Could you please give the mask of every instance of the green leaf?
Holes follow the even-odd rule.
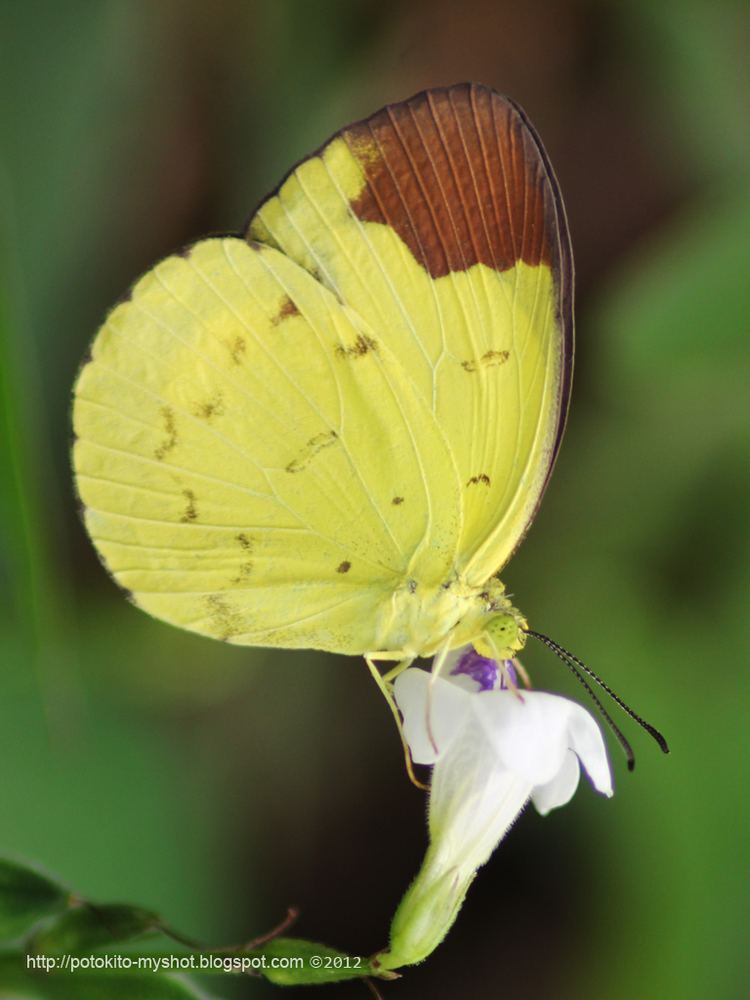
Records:
[[[67,905],[69,894],[68,890],[32,869],[8,860],[0,859],[0,940],[12,939],[30,928],[42,918],[62,909]]]
[[[42,954],[73,953],[92,950],[136,938],[160,928],[160,921],[155,913],[138,907],[122,904],[100,905],[84,904],[71,908],[37,932],[29,943],[29,951]]]
[[[209,996],[187,979],[169,974],[122,974],[86,972],[48,974],[42,970],[28,970],[26,956],[17,952],[0,954],[0,997],[11,997],[15,1000],[212,1000]]]
[[[369,976],[383,976],[380,972],[374,970],[369,957],[352,956],[327,946],[301,939],[279,937],[272,940],[252,953],[262,955],[267,958],[302,959],[302,968],[291,967],[294,963],[290,961],[290,968],[264,968],[261,973],[269,981],[278,985],[306,985],[321,984],[361,978]]]

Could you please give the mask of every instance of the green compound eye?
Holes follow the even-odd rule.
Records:
[[[511,659],[524,644],[525,638],[521,629],[521,624],[513,615],[502,613],[491,617],[486,624],[482,635],[473,642],[474,648],[480,655],[495,659]]]

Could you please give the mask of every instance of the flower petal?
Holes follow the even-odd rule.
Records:
[[[562,766],[555,777],[549,782],[534,788],[531,796],[534,806],[541,815],[546,815],[553,809],[564,805],[571,799],[577,788],[580,776],[580,768],[578,758],[572,750],[568,750]]]
[[[568,729],[570,710],[575,705],[566,699],[540,692],[523,692],[522,699],[510,692],[495,691],[485,693],[473,699],[472,706],[488,738],[503,765],[525,777],[533,786],[544,785],[553,779],[561,768],[569,746]]]
[[[611,768],[601,730],[591,715],[582,707],[571,702],[574,709],[570,717],[569,729],[570,747],[577,755],[589,779],[597,791],[611,798],[614,793]]]
[[[470,713],[470,706],[475,684],[468,678],[456,678],[456,682],[463,679],[467,686],[437,678],[430,688],[431,674],[419,668],[409,668],[399,675],[394,682],[394,693],[397,704],[404,717],[404,734],[409,745],[413,761],[420,764],[434,764],[438,756],[446,752]]]
[[[575,751],[596,789],[609,797],[612,793],[611,772],[601,731],[592,716],[581,706],[565,698],[543,692],[524,692],[521,700],[514,693],[497,691],[483,693],[472,700],[472,706],[503,764],[526,778],[535,786],[542,786],[552,782],[564,764],[568,749]]]
[[[430,795],[429,822],[431,841],[444,866],[471,873],[484,864],[525,805],[532,791],[531,783],[518,774],[500,765],[483,731],[472,714],[467,714],[446,752],[441,754],[433,770]]]

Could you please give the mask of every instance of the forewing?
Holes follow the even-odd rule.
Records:
[[[139,607],[173,624],[237,643],[327,649],[354,654],[378,647],[378,632],[393,595],[415,569],[429,577],[446,577],[454,564],[460,532],[459,487],[450,452],[432,414],[382,338],[309,273],[273,248],[230,238],[207,240],[157,265],[109,315],[78,378],[74,403],[74,464],[87,527],[105,564]]]
[[[277,247],[318,278],[378,333],[401,363],[446,436],[459,474],[463,523],[456,569],[469,583],[480,584],[505,563],[522,538],[538,506],[560,443],[568,401],[572,361],[572,263],[565,217],[553,173],[537,137],[521,111],[512,102],[483,87],[469,84],[426,92],[342,130],[316,154],[296,167],[250,221],[249,236]]]

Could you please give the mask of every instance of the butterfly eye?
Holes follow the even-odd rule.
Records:
[[[522,646],[524,639],[519,624],[513,614],[501,613],[491,616],[486,623],[482,636],[473,643],[475,649],[480,655],[497,660],[512,659],[514,655]]]

